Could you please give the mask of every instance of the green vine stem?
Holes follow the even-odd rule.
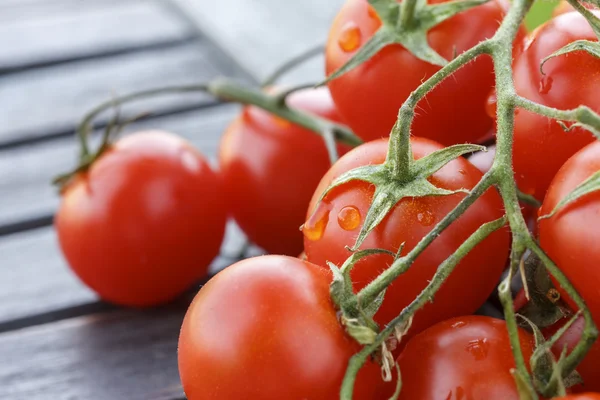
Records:
[[[393,334],[396,326],[401,326],[407,323],[414,313],[424,306],[427,302],[432,301],[435,294],[462,259],[478,244],[495,231],[502,228],[506,223],[506,218],[502,218],[483,225],[478,229],[464,242],[459,247],[456,252],[443,262],[439,267],[428,285],[411,304],[406,307],[399,316],[389,323],[387,327],[379,333],[373,343],[364,347],[362,351],[353,356],[350,360],[342,386],[340,396],[341,400],[352,400],[354,381],[359,370],[373,352],[375,352],[382,344],[386,340]]]
[[[399,258],[367,286],[357,294],[359,308],[369,306],[400,275],[408,270],[419,254],[489,188],[494,185],[498,188],[506,211],[506,218],[512,234],[511,272],[506,280],[500,284],[499,291],[505,314],[520,387],[529,394],[545,388],[535,388],[520,346],[517,323],[509,283],[526,251],[530,250],[540,258],[549,272],[582,310],[586,324],[581,340],[563,363],[562,377],[567,377],[576,368],[598,336],[598,332],[583,300],[565,276],[543,251],[529,232],[519,204],[520,193],[515,183],[512,158],[514,117],[517,107],[554,119],[558,122],[568,121],[584,127],[600,136],[600,116],[587,107],[581,106],[572,110],[558,110],[538,104],[518,96],[514,87],[512,66],[513,44],[526,14],[533,4],[533,0],[515,0],[494,37],[482,42],[456,57],[413,92],[399,110],[398,119],[391,133],[386,164],[400,180],[404,172],[403,165],[407,165],[406,150],[410,145],[410,130],[417,105],[429,92],[459,69],[480,55],[492,56],[496,79],[497,103],[497,149],[492,167],[483,177],[477,186],[405,256]],[[433,280],[409,306],[378,335],[377,340],[351,359],[341,391],[341,399],[348,400],[352,398],[352,390],[356,374],[370,354],[377,350],[383,341],[392,334],[396,325],[407,322],[423,302],[433,299],[437,290],[454,266],[465,254],[494,230],[504,225],[497,222],[485,225],[472,236],[451,256],[440,267]]]
[[[254,88],[249,88],[231,80],[221,78],[208,83],[179,86],[164,87],[142,91],[114,98],[98,105],[86,114],[75,131],[80,143],[80,153],[79,164],[75,170],[56,179],[54,183],[63,184],[73,175],[85,171],[102,153],[107,146],[102,146],[95,152],[91,151],[88,141],[89,134],[93,127],[93,121],[103,112],[131,102],[163,95],[199,92],[208,93],[224,101],[237,102],[246,105],[253,105],[269,112],[281,118],[301,126],[322,136],[332,160],[337,159],[337,149],[334,142],[342,143],[352,147],[362,144],[362,140],[358,137],[347,127],[324,118],[289,107],[286,103],[286,97],[294,91],[309,87],[305,85],[287,90],[281,93],[270,94]]]

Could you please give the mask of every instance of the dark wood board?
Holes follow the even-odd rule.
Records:
[[[188,301],[185,299],[174,305],[160,309],[144,311],[116,311],[80,317],[0,334],[0,398],[14,400],[169,400],[184,396],[179,381],[176,356],[178,335]]]
[[[7,142],[21,142],[62,132],[69,133],[84,114],[99,103],[107,100],[115,94],[120,95],[151,88],[202,82],[221,75],[241,77],[242,73],[232,64],[223,59],[217,58],[211,43],[205,40],[199,40],[192,43],[162,49],[78,62],[0,77],[0,120],[4,121],[0,128],[0,147]],[[204,94],[190,94],[168,96],[138,102],[127,108],[131,116],[150,110],[158,113],[182,108],[216,103],[212,97]]]
[[[0,1],[0,74],[18,71],[29,68],[39,68],[47,65],[66,62],[71,60],[128,51],[137,51],[144,48],[162,46],[187,40],[196,35],[193,28],[165,6],[165,2],[152,0],[138,1],[125,0],[119,1],[96,0],[92,1],[68,0],[38,0],[34,1]]]

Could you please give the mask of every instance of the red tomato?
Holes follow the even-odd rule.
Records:
[[[600,212],[600,191],[596,191],[580,198],[576,201],[560,209],[553,217],[540,221],[539,228],[541,245],[547,253],[557,264],[575,287],[586,302],[595,320],[600,322],[600,270],[598,266],[600,262],[600,228]],[[585,180],[600,169],[600,142],[595,142],[574,155],[560,170],[552,182],[546,198],[541,209],[540,215],[549,214],[563,198]],[[563,298],[576,310],[576,305],[562,292]]]
[[[472,313],[483,304],[498,283],[507,258],[509,242],[508,231],[502,230],[494,233],[466,256],[435,297],[435,302],[428,304],[416,314],[410,334],[414,334],[444,319]],[[328,194],[311,219],[305,224],[305,250],[309,261],[325,267],[328,260],[339,266],[352,254],[344,247],[353,245],[371,202],[374,188],[365,182],[354,181],[336,188]],[[484,223],[501,217],[503,208],[500,198],[495,190],[491,189],[474,204],[468,211],[437,238],[417,259],[409,271],[400,276],[388,289],[383,304],[375,319],[380,323],[388,323],[424,289],[440,264],[455,251],[462,242]],[[451,196],[435,197],[408,198],[401,200],[387,217],[372,231],[363,244],[362,248],[381,248],[396,252],[401,244],[405,243],[404,254],[411,250],[436,224],[460,202],[465,194],[456,194]],[[312,200],[310,210],[313,211],[321,194],[337,176],[356,167],[371,164],[381,164],[385,160],[388,144],[387,140],[383,139],[362,145],[342,157],[323,178]],[[436,186],[451,190],[462,188],[472,189],[483,175],[464,158],[457,158],[429,178]],[[351,273],[356,290],[360,290],[379,275],[392,261],[391,256],[382,254],[368,257],[358,262]],[[443,147],[432,141],[416,137],[412,139],[413,156],[417,159]]]
[[[246,107],[240,116],[229,126],[222,139],[220,153],[220,165],[230,210],[236,221],[252,241],[269,252],[288,255],[298,255],[302,250],[302,235],[299,228],[303,222],[310,199],[321,178],[331,165],[323,140],[316,134],[272,115],[255,107]],[[341,121],[327,88],[301,91],[292,95],[287,103],[291,106],[335,121]]]
[[[600,370],[598,366],[600,362],[600,342],[596,342],[586,356],[577,369],[584,381],[584,385],[577,385],[571,389],[576,392],[595,390],[593,391],[600,391]],[[558,358],[565,347],[570,351],[576,346],[579,341],[585,325],[585,321],[583,317],[579,317],[567,331],[561,337],[552,349]],[[569,320],[563,319],[552,327],[544,330],[544,335],[549,338]]]
[[[397,116],[399,108],[413,90],[441,68],[418,59],[400,45],[389,45],[365,63],[344,75],[330,82],[329,86],[336,105],[352,129],[366,141],[388,136]],[[460,70],[434,90],[419,104],[412,130],[413,134],[435,140],[446,145],[468,142],[479,142],[485,139],[490,132],[493,122],[485,111],[485,101],[494,84],[493,66],[490,57],[481,57]],[[447,59],[452,59],[455,53],[462,53],[487,38],[493,36],[504,16],[506,7],[501,1],[493,0],[488,3],[458,14],[429,31],[428,40],[432,48]],[[329,75],[346,63],[366,41],[370,39],[382,23],[366,0],[348,0],[333,22],[326,48],[326,73]],[[441,3],[446,0],[430,0],[429,3]]]
[[[561,109],[571,109],[581,105],[586,105],[600,113],[600,59],[581,51],[551,59],[544,66],[545,76],[540,73],[541,60],[569,43],[580,39],[597,40],[591,27],[579,13],[569,13],[557,17],[533,32],[526,44],[525,50],[517,59],[514,66],[514,76],[516,89],[519,95],[541,104]],[[515,118],[514,141],[514,165],[518,187],[524,192],[535,196],[538,200],[542,201],[553,177],[564,162],[576,152],[594,139],[590,133],[582,129],[575,129],[567,134],[555,121],[519,109]]]
[[[540,244],[566,275],[586,302],[596,323],[600,322],[600,299],[599,295],[600,281],[600,248],[598,244],[600,240],[600,212],[600,190],[587,195],[560,209],[553,217],[539,221]],[[562,199],[580,184],[594,173],[600,170],[600,142],[594,142],[571,157],[559,171],[550,186],[540,214],[545,215],[551,212]],[[600,371],[597,367],[600,357],[600,344],[595,344],[594,356],[588,356],[581,368],[582,375],[586,375],[587,389],[600,390]],[[582,331],[575,326],[564,342],[570,342]],[[564,299],[571,307],[576,308],[576,304],[556,284]]]
[[[512,354],[506,325],[504,321],[482,316],[467,316],[444,321],[428,329],[410,340],[398,360],[401,371],[403,385],[399,400],[453,399],[518,400],[519,396],[514,379],[509,371],[515,367],[514,359]],[[533,338],[525,330],[519,330],[519,336],[526,361],[531,357],[533,350]]]
[[[201,154],[182,138],[163,132],[151,131],[131,135],[120,140],[94,163],[88,171],[77,176],[63,191],[61,205],[55,220],[56,227],[62,250],[73,270],[81,280],[106,300],[128,306],[149,306],[169,301],[187,289],[207,273],[208,266],[219,251],[225,230],[226,212],[218,178]]]
[[[189,309],[184,320],[179,341],[179,369],[184,390],[190,400],[226,400],[337,399],[349,358],[362,347],[346,334],[339,323],[329,295],[330,273],[310,263],[286,256],[262,256],[241,261],[218,274],[199,292]],[[383,383],[378,365],[369,361],[358,374],[354,399],[387,400],[396,383]]]

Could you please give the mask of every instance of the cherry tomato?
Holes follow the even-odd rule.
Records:
[[[315,211],[316,204],[322,193],[337,176],[356,167],[371,164],[381,164],[385,160],[388,144],[386,138],[364,144],[353,150],[340,159],[324,177],[311,202],[310,212],[316,211],[305,225],[305,249],[308,261],[326,267],[326,260],[340,266],[351,254],[345,246],[353,246],[372,199],[374,188],[365,182],[354,181],[339,187],[330,192]],[[437,294],[433,303],[428,304],[416,314],[410,334],[416,333],[444,319],[472,313],[483,304],[498,283],[507,258],[509,242],[508,231],[501,230],[494,233],[468,254],[454,271]],[[441,263],[448,257],[482,224],[501,217],[504,209],[496,189],[491,189],[472,205],[469,210],[440,235],[416,260],[410,269],[398,278],[387,290],[383,304],[376,316],[377,322],[384,324],[389,322],[423,290]],[[400,201],[386,218],[372,231],[363,244],[362,248],[380,248],[396,252],[401,244],[405,244],[403,255],[409,251],[447,214],[461,201],[465,194],[456,194],[451,196],[412,198],[406,198]],[[472,189],[482,176],[481,172],[464,158],[457,158],[429,178],[436,186],[451,190],[462,188]],[[351,271],[355,290],[361,290],[392,263],[391,256],[380,254],[362,259]],[[443,147],[433,141],[414,137],[411,142],[414,155],[417,159]]]
[[[506,323],[502,320],[481,316],[465,316],[441,322],[419,334],[410,340],[398,360],[401,371],[403,385],[399,400],[429,399],[518,400],[519,396],[514,379],[510,372],[515,366],[514,359],[511,350]],[[519,330],[521,346],[526,360],[530,358],[533,351],[533,338],[525,330]]]
[[[553,217],[539,221],[540,244],[566,275],[586,302],[596,322],[600,322],[600,298],[597,291],[600,286],[600,248],[598,244],[600,240],[600,215],[598,211],[600,207],[600,190],[584,196],[560,209]],[[563,198],[593,174],[600,170],[600,142],[594,142],[571,157],[559,171],[551,184],[541,210],[541,215],[549,214]],[[589,362],[595,365],[588,370],[584,363],[582,372],[592,377],[587,379],[590,389],[600,390],[600,371],[596,366],[600,359],[600,345],[596,344],[596,354]],[[565,300],[572,308],[577,307],[557,283],[557,288]],[[575,333],[566,336],[575,337]]]
[[[329,294],[330,274],[321,268],[299,259],[283,256],[261,256],[242,261],[219,273],[201,289],[189,309],[184,320],[179,341],[179,369],[184,390],[190,400],[226,400],[337,399],[349,359],[362,347],[346,334],[339,323]],[[394,389],[396,383],[383,383],[378,365],[369,361],[360,371],[355,386],[354,399],[387,400]]]
[[[412,91],[439,70],[438,66],[419,60],[400,45],[389,45],[364,64],[328,83],[336,105],[352,129],[366,141],[388,136],[395,121],[400,107]],[[480,57],[457,72],[435,89],[420,103],[412,129],[414,135],[430,138],[446,145],[468,142],[479,142],[486,139],[494,122],[485,113],[485,101],[494,84],[493,66],[490,57]],[[506,7],[502,1],[493,0],[487,3],[459,14],[433,28],[428,35],[428,41],[432,48],[447,59],[452,59],[455,53],[462,53],[487,38],[493,36],[504,16]],[[366,0],[348,0],[333,22],[326,47],[326,73],[329,75],[346,63],[366,41],[370,39],[382,23]],[[446,0],[430,0],[429,3],[441,3]]]
[[[87,172],[79,174],[63,191],[61,205],[54,221],[62,250],[71,267],[80,279],[107,301],[130,306],[149,306],[169,301],[187,289],[207,273],[208,266],[219,251],[225,230],[226,212],[218,178],[202,155],[183,139],[165,132],[149,131],[130,135],[118,141],[95,162]]]
[[[600,207],[600,191],[595,191],[561,208],[553,217],[541,220],[539,226],[541,245],[548,254],[557,264],[566,275],[584,299],[596,320],[600,322],[600,298],[597,291],[600,286],[600,271],[597,267],[600,263],[600,248],[598,244],[600,240],[600,215],[597,211]],[[548,214],[556,207],[559,202],[590,176],[600,170],[600,143],[596,142],[581,150],[565,163],[553,180],[540,212],[541,216]],[[563,293],[561,293],[571,307],[576,308],[575,304]]]
[[[584,383],[571,388],[574,392],[591,391],[600,391],[600,370],[598,366],[600,362],[600,342],[596,342],[583,360],[579,365],[577,369],[583,379]],[[567,331],[562,335],[553,348],[556,357],[559,357],[565,347],[569,352],[578,344],[585,325],[585,321],[583,317],[579,317]],[[542,331],[548,339],[566,323],[569,319],[563,319],[553,326]]]
[[[572,109],[584,104],[600,113],[600,73],[600,59],[583,52],[577,52],[551,59],[544,66],[544,76],[540,71],[541,60],[568,44],[579,39],[597,40],[591,27],[579,13],[568,13],[556,18],[534,31],[526,43],[524,51],[517,59],[514,66],[515,87],[519,95],[538,103],[551,107],[562,109]],[[577,128],[568,133],[555,121],[520,109],[515,117],[514,140],[514,165],[518,187],[524,192],[535,196],[538,200],[542,201],[552,178],[569,157],[594,139],[590,132]]]
[[[321,178],[331,165],[323,140],[316,134],[255,107],[246,107],[241,114],[227,129],[222,139],[220,151],[220,166],[230,210],[236,221],[252,241],[272,254],[298,255],[302,250],[302,235],[299,228],[303,222],[310,199]],[[289,96],[288,105],[335,121],[341,122],[327,88],[304,90]],[[346,151],[340,147],[341,152]]]

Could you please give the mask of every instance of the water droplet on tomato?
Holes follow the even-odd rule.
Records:
[[[435,217],[433,213],[429,211],[424,211],[426,212],[418,213],[417,218],[418,221],[424,226],[428,226],[432,225],[435,221]]]
[[[467,323],[463,321],[459,321],[452,324],[451,327],[454,328],[454,329],[463,327],[467,325]]]
[[[338,39],[338,44],[344,52],[351,52],[355,50],[360,46],[361,42],[361,32],[359,28],[356,24],[352,22],[348,22],[342,29],[341,33]]]
[[[459,169],[458,172],[462,175],[466,175],[466,171],[462,169]]]
[[[486,113],[487,113],[489,117],[494,118],[496,117],[497,109],[497,97],[495,93],[496,92],[492,92],[488,98],[486,102],[486,107],[485,105]]]
[[[468,343],[466,347],[466,351],[468,352],[478,361],[484,360],[488,354],[490,345],[486,337],[482,339],[478,339],[472,340]]]
[[[321,239],[324,233],[326,227],[329,220],[329,215],[331,211],[331,205],[324,202],[320,202],[317,208],[303,226],[302,231],[306,238],[312,241],[317,241]]]
[[[540,80],[539,93],[543,95],[544,95],[549,93],[552,88],[553,83],[553,79],[550,77],[544,77]]]
[[[351,231],[359,227],[361,222],[361,218],[360,211],[356,207],[350,206],[342,208],[339,212],[337,217],[339,226],[343,229],[347,231]]]
[[[370,5],[368,7],[368,16],[373,19],[379,19],[379,17],[375,9]]]

